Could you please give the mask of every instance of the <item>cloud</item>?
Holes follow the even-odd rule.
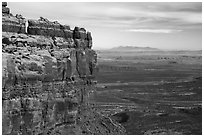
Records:
[[[125,31],[132,32],[136,32],[149,33],[173,33],[180,32],[183,30],[179,30],[167,29],[130,29]]]
[[[93,3],[84,5],[79,9],[83,10],[83,14],[74,14],[77,15],[81,15],[78,20],[82,19],[87,22],[91,22],[94,26],[101,27],[109,27],[116,28],[120,29],[121,27],[125,27],[125,29],[132,28],[143,29],[147,28],[156,29],[164,28],[169,29],[181,29],[179,30],[188,29],[199,28],[202,24],[202,12],[201,3],[158,3],[101,3]],[[92,6],[92,8],[89,7]]]
[[[145,28],[154,29],[159,29],[163,28],[171,30],[173,29],[175,30],[196,29],[200,29],[202,25],[202,4],[199,2],[192,3],[184,2],[177,3],[175,2],[171,3],[153,2],[144,2],[146,3],[138,2],[109,2],[107,3],[103,2],[91,3],[93,2],[83,3],[66,2],[64,3],[57,2],[55,3],[10,3],[8,4],[14,7],[22,7],[18,10],[22,9],[28,13],[22,15],[26,15],[30,18],[42,16],[49,19],[55,19],[61,21],[63,24],[76,25],[87,27],[93,26],[99,28],[111,28],[120,30],[123,29],[147,29]],[[11,8],[12,10],[16,8]]]

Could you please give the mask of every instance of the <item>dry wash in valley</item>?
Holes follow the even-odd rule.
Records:
[[[76,27],[72,31],[68,25],[62,25],[56,21],[52,22],[42,17],[38,20],[27,20],[21,15],[12,15],[5,1],[2,4],[2,82],[2,130],[3,134],[124,134],[125,132],[123,127],[109,118],[101,115],[94,111],[89,104],[89,97],[95,90],[97,67],[97,56],[95,51],[91,49],[92,45],[92,37],[90,32],[88,32],[83,28]]]

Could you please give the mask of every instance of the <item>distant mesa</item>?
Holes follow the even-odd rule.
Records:
[[[160,50],[160,49],[149,47],[143,47],[129,46],[118,46],[120,47],[115,47],[110,49],[110,50],[119,51],[156,51]]]

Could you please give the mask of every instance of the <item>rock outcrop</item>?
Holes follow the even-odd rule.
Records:
[[[95,90],[95,86],[96,82],[95,78],[97,73],[97,55],[95,51],[91,49],[92,45],[92,37],[90,32],[88,32],[83,28],[76,27],[72,31],[68,25],[62,25],[56,21],[52,22],[42,17],[38,20],[27,20],[21,15],[12,16],[6,2],[2,2],[2,7],[2,89],[2,133],[5,134],[124,134],[125,132],[124,128],[109,118],[103,116],[92,110],[89,104],[89,97]]]

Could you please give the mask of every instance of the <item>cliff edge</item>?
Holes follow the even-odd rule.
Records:
[[[12,16],[6,2],[2,2],[2,86],[2,134],[9,134],[62,134],[66,135],[71,134],[125,134],[125,129],[119,124],[107,117],[105,117],[93,110],[89,104],[89,96],[95,91],[96,77],[98,71],[97,66],[97,53],[92,49],[92,37],[90,32],[88,32],[83,28],[76,27],[72,31],[68,25],[62,25],[56,21],[49,21],[48,19],[41,17],[37,20],[27,20],[21,15]]]

